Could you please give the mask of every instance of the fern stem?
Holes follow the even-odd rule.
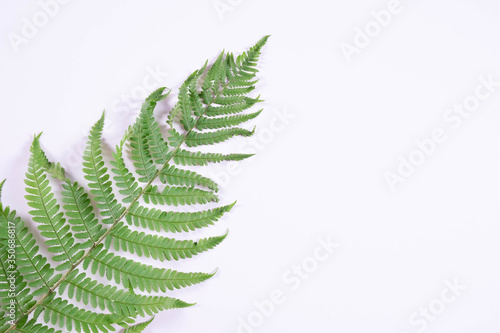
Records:
[[[160,175],[163,169],[167,167],[177,151],[179,150],[186,140],[191,131],[197,127],[200,118],[204,116],[209,108],[217,98],[221,96],[224,91],[238,75],[235,75],[221,87],[219,91],[205,108],[195,121],[193,126],[185,133],[182,140],[180,140],[177,146],[173,151],[169,158],[165,162],[156,172],[154,176],[148,182],[137,196],[130,203],[124,212],[117,218],[115,220],[108,230],[96,241],[94,243],[84,255],[72,265],[70,269],[55,283],[53,287],[48,290],[25,314],[24,316],[30,315],[37,307],[42,305],[43,303],[59,286],[90,254],[96,247],[102,243],[116,225],[127,215],[134,205],[144,194],[148,188]],[[5,332],[6,333],[16,328],[17,325],[23,317],[22,315],[18,320],[15,321],[13,325],[8,328]],[[240,68],[238,71],[242,71]]]

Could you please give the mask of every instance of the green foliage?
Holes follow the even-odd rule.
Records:
[[[140,323],[129,327],[124,330],[123,333],[138,333],[143,332],[143,331],[154,319],[154,317],[151,318],[151,319],[146,322]]]
[[[30,207],[31,221],[25,222],[11,209],[0,202],[0,331],[13,333],[110,332],[121,328],[130,333],[143,331],[151,322],[156,314],[164,310],[188,307],[194,305],[165,295],[153,296],[147,293],[166,292],[200,283],[212,277],[215,273],[181,272],[167,268],[162,264],[158,266],[143,264],[140,258],[149,258],[161,262],[190,258],[215,247],[223,241],[228,234],[207,238],[178,240],[162,234],[190,232],[213,225],[236,204],[216,205],[200,209],[196,206],[219,201],[217,184],[212,179],[185,167],[201,166],[228,161],[240,161],[253,155],[236,153],[230,154],[189,150],[193,147],[223,142],[237,136],[252,136],[255,130],[238,127],[258,116],[262,112],[243,113],[261,100],[246,95],[255,89],[258,57],[267,40],[267,35],[247,51],[235,58],[231,53],[222,52],[210,67],[207,63],[191,74],[180,87],[177,102],[168,114],[166,124],[160,125],[154,114],[155,107],[170,94],[165,88],[158,89],[146,99],[134,124],[129,127],[120,143],[113,152],[109,163],[103,153],[102,134],[105,120],[104,113],[91,129],[83,156],[83,170],[85,182],[72,180],[59,163],[51,162],[41,147],[40,135],[34,137],[25,180],[27,202]],[[122,251],[139,259],[131,259],[121,256]],[[166,207],[186,205],[181,211]],[[0,196],[4,184],[0,182]]]

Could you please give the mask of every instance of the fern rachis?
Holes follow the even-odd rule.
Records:
[[[218,200],[216,182],[195,172],[174,166],[204,165],[231,160],[241,160],[252,155],[204,153],[183,149],[222,142],[236,136],[250,136],[254,132],[236,126],[257,117],[260,112],[242,113],[261,100],[244,96],[254,89],[257,60],[268,37],[266,36],[248,51],[235,59],[232,54],[222,52],[211,67],[204,66],[189,76],[179,89],[178,102],[168,115],[169,137],[165,140],[153,112],[157,103],[166,97],[165,88],[158,89],[147,98],[135,123],[129,129],[114,153],[110,169],[104,161],[101,148],[104,114],[92,128],[84,155],[83,171],[90,191],[70,179],[59,164],[48,160],[40,145],[40,136],[34,137],[26,182],[28,203],[32,209],[31,214],[55,263],[55,267],[40,253],[38,245],[23,221],[8,207],[0,206],[0,226],[4,231],[14,224],[16,229],[14,248],[18,273],[15,293],[9,294],[8,266],[9,234],[3,231],[0,235],[0,297],[3,312],[0,327],[1,332],[60,332],[41,323],[43,316],[43,322],[79,332],[109,332],[122,325],[130,332],[140,332],[148,323],[132,325],[138,316],[152,316],[162,310],[185,307],[191,304],[165,296],[147,296],[135,293],[135,289],[145,292],[171,290],[202,282],[214,275],[205,273],[185,273],[153,267],[120,256],[110,250],[115,249],[162,261],[187,258],[216,247],[227,235],[202,239],[196,242],[189,240],[182,241],[157,235],[150,235],[147,231],[187,232],[211,225],[232,208],[234,204],[201,211],[187,212],[175,212],[141,206],[142,202],[159,206],[202,204]],[[51,185],[57,179],[62,185],[62,203],[57,199]],[[127,168],[124,155],[126,143],[129,148],[133,165],[132,172]],[[7,315],[11,298],[16,305],[16,318],[10,321]],[[100,276],[117,283],[120,287],[99,283],[92,275]],[[79,302],[106,313],[81,309],[74,301]],[[181,130],[177,130],[173,123],[180,116]],[[142,228],[140,232],[131,230],[128,225]],[[60,295],[66,295],[71,301],[63,299]],[[115,195],[117,190],[121,197]]]

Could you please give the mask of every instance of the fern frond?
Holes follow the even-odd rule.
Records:
[[[160,88],[151,94],[146,100],[142,107],[138,120],[140,122],[141,130],[145,135],[148,141],[147,146],[153,159],[159,164],[162,165],[167,161],[169,156],[168,151],[168,145],[165,141],[160,131],[160,127],[153,114],[154,109],[158,101],[162,100],[168,96],[170,92],[163,94],[165,88]]]
[[[164,310],[187,307],[192,305],[177,299],[168,297],[148,296],[138,295],[127,290],[120,289],[114,286],[101,284],[75,269],[60,286],[59,291],[60,296],[66,291],[69,297],[82,302],[86,305],[90,304],[94,308],[103,310],[107,310],[120,316],[132,317],[141,316],[152,315]]]
[[[224,96],[238,96],[245,95],[251,92],[255,89],[255,86],[243,87],[236,86],[235,88],[229,88],[225,89],[224,94]],[[229,85],[228,83],[228,87],[232,87],[232,83],[230,83]],[[213,111],[218,112],[217,108]]]
[[[224,213],[229,212],[235,204],[234,202],[233,204],[199,212],[180,212],[164,211],[157,209],[150,209],[137,204],[132,207],[126,218],[128,223],[155,231],[179,232],[184,231],[186,232],[212,225],[224,215]]]
[[[179,97],[178,108],[181,113],[182,117],[180,122],[186,131],[188,131],[192,129],[195,123],[195,119],[192,116],[193,106],[190,95],[189,91],[189,87],[192,83],[192,81],[199,77],[202,73],[198,70],[191,74],[181,86],[179,89]]]
[[[223,115],[234,114],[240,113],[250,108],[259,102],[263,101],[258,98],[250,98],[244,97],[242,102],[231,104],[226,104],[218,106],[209,106],[206,111],[205,115],[210,117]]]
[[[64,183],[62,184],[63,190],[62,192],[65,212],[69,222],[72,226],[73,235],[77,239],[87,240],[79,245],[81,249],[89,248],[96,243],[105,232],[105,230],[99,222],[95,214],[89,197],[84,188],[66,178]]]
[[[83,157],[83,171],[85,175],[85,179],[89,181],[90,192],[94,195],[94,200],[97,204],[96,206],[100,209],[100,214],[103,218],[102,222],[106,224],[111,224],[121,216],[126,209],[118,203],[112,190],[112,184],[102,156],[101,143],[101,139],[104,122],[104,112],[102,117],[98,120],[91,130],[85,151]]]
[[[120,189],[118,192],[126,197],[121,201],[124,203],[131,203],[139,197],[142,190],[132,173],[128,169],[125,164],[123,156],[123,150],[124,140],[120,145],[116,147],[116,151],[113,155],[115,160],[110,162],[113,167],[112,171],[115,175],[114,178],[116,185]]]
[[[145,322],[134,325],[127,328],[122,332],[124,333],[140,333],[144,331],[151,323],[154,319],[156,317],[152,317],[151,319]]]
[[[224,129],[213,132],[199,132],[191,131],[188,135],[185,142],[189,147],[193,147],[203,145],[210,145],[226,141],[235,136],[239,136],[248,137],[254,135],[254,130],[250,131],[245,129],[239,128],[231,128],[227,129]]]
[[[24,279],[33,290],[32,293],[35,296],[43,294],[49,291],[54,286],[56,282],[61,276],[61,274],[55,274],[55,271],[48,262],[46,258],[39,253],[39,249],[33,236],[19,219],[18,222],[18,232],[16,238],[19,245],[16,248],[16,257],[17,271],[23,275]]]
[[[202,97],[205,104],[210,105],[217,96],[220,89],[220,84],[222,80],[222,76],[224,57],[224,51],[218,57],[214,63],[207,72],[205,77],[203,81],[202,90]]]
[[[255,118],[260,114],[262,110],[254,113],[238,115],[226,117],[213,118],[209,117],[200,117],[198,122],[196,128],[200,130],[209,129],[216,129],[235,126],[243,123]]]
[[[48,263],[47,259],[39,253],[39,249],[33,236],[24,225],[24,222],[16,215],[15,211],[10,211],[9,207],[2,208],[0,204],[1,209],[0,214],[0,219],[5,221],[5,226],[10,225],[15,226],[15,240],[14,251],[16,273],[23,275],[23,280],[27,282],[29,287],[33,289],[31,292],[33,296],[41,295],[49,291],[54,285],[56,280],[60,278],[61,274],[55,275],[55,271]],[[3,245],[6,245],[5,241]]]
[[[36,320],[32,320],[24,324],[19,324],[15,329],[11,330],[11,332],[24,333],[35,333],[33,332],[40,333],[62,333],[62,331],[51,328],[44,325],[36,322]]]
[[[218,185],[214,181],[207,177],[205,177],[192,171],[181,169],[179,169],[171,165],[161,170],[159,176],[160,181],[165,184],[168,183],[172,185],[186,185],[192,187],[196,185],[204,186],[216,192],[218,191]],[[174,162],[178,164],[186,165],[186,162],[182,163],[185,160],[178,156],[179,150],[174,156]],[[205,165],[200,163],[198,165]],[[196,165],[194,164],[188,164],[191,165]]]
[[[34,303],[30,288],[27,287],[27,283],[23,279],[23,277],[16,272],[15,261],[15,254],[9,254],[8,246],[3,245],[0,249],[0,298],[2,306],[2,310],[7,313],[15,319],[22,317]]]
[[[132,321],[126,317],[113,314],[103,314],[81,309],[77,307],[65,300],[56,297],[43,303],[44,310],[43,317],[44,322],[63,327],[70,331],[74,329],[78,332],[97,332],[97,330],[106,333],[110,331],[115,331],[114,323],[124,327],[126,322],[131,323]]]
[[[137,174],[141,176],[138,180],[143,183],[151,182],[154,178],[157,171],[155,164],[149,150],[148,139],[148,133],[144,128],[142,122],[139,122],[134,128],[133,134],[130,137],[130,144],[132,155],[131,157],[134,162],[135,170]]]
[[[176,104],[169,113],[167,117],[167,121],[166,123],[170,126],[168,127],[172,128],[177,115],[178,115],[180,111],[180,107],[179,104]]]
[[[143,291],[152,292],[172,290],[200,283],[212,277],[215,274],[199,273],[184,273],[169,269],[160,269],[133,261],[114,254],[104,249],[102,244],[89,254],[83,263],[83,269],[89,268],[93,274],[98,274],[102,277],[106,277],[109,280],[122,285],[125,289],[130,287]]]
[[[170,260],[176,260],[188,258],[211,249],[223,241],[226,236],[213,237],[201,239],[197,241],[187,240],[177,240],[170,238],[146,234],[143,232],[132,231],[124,223],[119,223],[111,232],[109,237],[105,238],[105,247],[109,249],[112,245],[115,250],[122,250],[134,254],[161,261]]]
[[[60,206],[55,198],[45,172],[46,168],[50,165],[44,153],[41,149],[38,136],[34,140],[32,145],[29,166],[25,182],[27,186],[26,190],[28,194],[25,196],[28,201],[29,206],[34,209],[29,212],[33,217],[33,221],[39,223],[38,228],[43,236],[48,239],[46,242],[49,251],[56,254],[53,258],[54,261],[61,262],[56,268],[56,270],[64,270],[69,268],[85,253],[77,246],[75,246],[75,241],[70,230],[70,226],[65,223],[64,215],[60,210]]]
[[[112,153],[113,158],[109,170],[103,155],[102,139],[104,113],[91,129],[83,155],[83,171],[86,182],[77,182],[67,176],[61,164],[50,162],[40,146],[40,135],[34,138],[25,182],[30,213],[51,255],[50,259],[43,255],[37,239],[15,212],[0,204],[0,318],[0,332],[47,333],[62,333],[47,326],[58,325],[66,331],[93,333],[114,331],[121,326],[128,332],[141,332],[151,321],[135,324],[137,316],[151,316],[163,310],[187,307],[192,304],[167,296],[138,295],[134,290],[145,292],[164,292],[200,283],[212,277],[215,273],[186,273],[166,268],[157,268],[110,251],[122,251],[159,261],[187,259],[211,249],[223,241],[227,235],[205,238],[180,240],[149,232],[188,232],[212,225],[235,205],[199,210],[192,206],[180,213],[158,206],[201,205],[219,201],[216,182],[200,173],[174,166],[203,166],[224,161],[240,161],[253,155],[248,154],[189,151],[185,148],[224,142],[236,136],[252,136],[254,131],[236,127],[256,117],[262,112],[242,113],[262,100],[246,95],[255,88],[258,58],[267,36],[237,58],[223,51],[209,68],[206,63],[187,78],[179,89],[178,101],[168,115],[169,135],[164,137],[154,110],[158,103],[169,95],[165,88],[159,88],[147,97],[134,124],[129,127],[120,143]],[[6,320],[10,304],[15,304],[14,320]],[[12,254],[15,258],[17,276],[11,277]],[[99,282],[96,275],[106,278],[117,286]],[[178,117],[181,126],[173,126]],[[4,182],[0,182],[0,195]],[[16,283],[12,293],[12,281]],[[126,155],[124,147],[130,148]]]
[[[253,156],[253,154],[229,154],[225,155],[218,153],[210,153],[192,152],[181,149],[179,149],[174,155],[173,159],[176,164],[195,166],[203,166],[209,163],[219,163],[225,161],[239,161]]]
[[[160,192],[155,184],[154,186],[150,186],[144,191],[143,198],[147,204],[164,205],[172,205],[176,206],[180,205],[205,204],[211,201],[216,202],[220,199],[212,192],[190,187],[173,187],[167,186]]]

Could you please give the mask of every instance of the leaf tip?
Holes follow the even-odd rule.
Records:
[[[4,180],[0,182],[0,201],[1,199],[2,189],[6,181],[6,179],[4,179]]]
[[[226,206],[226,211],[228,211],[228,212],[236,205],[237,201],[237,200],[235,201],[231,204]]]

